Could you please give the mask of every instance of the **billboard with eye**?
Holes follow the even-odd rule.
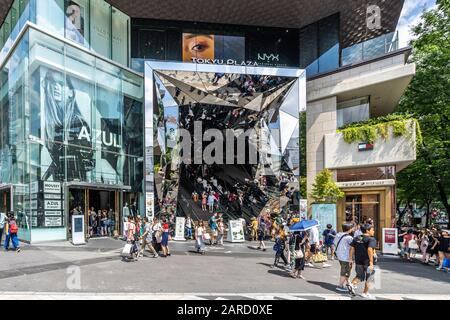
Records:
[[[240,62],[245,61],[245,38],[238,36],[229,36],[205,34],[183,33],[183,41],[182,45],[183,59],[184,62],[193,62],[193,59],[215,59],[226,60],[230,59]]]

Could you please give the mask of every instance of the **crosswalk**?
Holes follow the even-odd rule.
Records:
[[[232,293],[206,293],[202,294],[196,293],[174,294],[160,293],[88,293],[76,292],[72,293],[34,292],[0,292],[0,300],[8,299],[17,300],[125,300],[129,299],[136,300],[209,300],[226,301],[247,300],[265,301],[288,300],[367,300],[360,296],[352,297],[345,294],[315,294],[303,293],[305,294],[293,293],[290,294],[278,293],[269,294],[265,293],[244,293],[240,294]],[[434,294],[373,294],[375,300],[450,300],[450,294],[444,294],[440,295]]]

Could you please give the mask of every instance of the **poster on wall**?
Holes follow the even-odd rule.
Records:
[[[227,240],[229,242],[243,242],[245,241],[244,234],[244,226],[242,222],[242,220],[230,220],[229,223],[229,227],[228,231]]]
[[[146,195],[146,216],[148,217],[149,221],[152,221],[154,216],[154,193],[150,192],[151,193],[147,192]]]
[[[85,14],[86,10],[84,6],[82,5],[80,1],[69,1],[65,0],[66,10],[65,8],[66,17],[65,30],[66,38],[76,42],[80,44],[84,44],[85,26]]]
[[[176,220],[176,231],[174,240],[177,241],[186,241],[184,234],[185,234],[185,218],[183,217],[177,217]]]
[[[41,139],[46,142],[41,150],[41,165],[44,169],[40,179],[47,182],[45,193],[57,193],[58,186],[50,184],[60,181],[80,181],[106,183],[123,183],[123,171],[130,157],[124,157],[124,146],[122,133],[120,108],[116,108],[114,113],[111,109],[111,105],[119,106],[124,103],[119,96],[102,87],[97,87],[96,95],[96,108],[93,108],[93,97],[94,85],[69,75],[65,77],[62,73],[42,66],[35,74],[41,84],[41,127],[44,128]],[[97,179],[93,181],[92,176]],[[68,144],[64,145],[65,140]]]
[[[320,225],[319,228],[319,235],[322,240],[322,234],[323,232],[326,228],[327,224],[331,224],[334,230],[335,228],[335,231],[337,226],[336,205],[334,204],[313,204],[312,207],[312,219],[318,220]]]
[[[210,63],[227,64],[228,59],[229,60],[235,61],[238,65],[245,61],[245,37],[204,34],[183,33],[182,49],[184,62],[196,62],[196,59],[208,60],[206,59],[215,60]]]
[[[58,227],[62,226],[62,218],[60,217],[45,217],[45,227]]]

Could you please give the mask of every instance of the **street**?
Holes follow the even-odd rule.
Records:
[[[151,258],[150,252],[135,262],[121,262],[120,253],[124,243],[120,240],[106,239],[94,239],[85,246],[75,247],[65,241],[31,246],[23,244],[21,253],[0,251],[0,295],[18,298],[66,298],[147,299],[344,299],[362,299],[358,297],[352,298],[346,293],[339,293],[335,290],[339,275],[339,265],[337,261],[329,261],[332,267],[324,268],[318,265],[313,268],[307,267],[303,274],[307,280],[291,279],[283,268],[270,268],[273,261],[272,243],[267,243],[267,252],[256,250],[256,243],[226,243],[224,247],[207,247],[207,254],[203,256],[196,253],[192,241],[181,243],[171,242],[172,256],[165,258]],[[450,299],[450,273],[439,272],[432,266],[405,262],[394,256],[382,256],[379,261],[376,288],[372,292],[377,299]]]

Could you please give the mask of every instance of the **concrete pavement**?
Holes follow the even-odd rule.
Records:
[[[23,246],[22,253],[0,252],[0,295],[12,297],[12,291],[18,297],[25,296],[42,297],[55,295],[63,298],[99,296],[114,299],[117,295],[141,297],[145,299],[159,298],[164,299],[194,297],[201,299],[211,297],[226,299],[230,297],[244,297],[258,299],[262,297],[274,298],[315,299],[349,299],[348,294],[340,294],[335,291],[339,276],[339,267],[337,261],[331,261],[332,268],[308,268],[303,272],[307,280],[291,279],[283,268],[271,268],[274,252],[269,244],[266,253],[255,249],[256,243],[227,244],[222,248],[208,247],[208,253],[204,256],[195,253],[193,242],[171,243],[172,256],[167,258],[155,258],[145,257],[136,262],[123,262],[120,258],[120,252],[125,242],[119,240],[99,239],[90,241],[85,247],[74,247],[66,242],[27,246]],[[424,299],[428,297],[438,297],[446,300],[450,291],[450,274],[436,271],[432,266],[405,262],[396,257],[385,256],[380,258],[377,283],[377,287],[373,292],[379,299]]]

